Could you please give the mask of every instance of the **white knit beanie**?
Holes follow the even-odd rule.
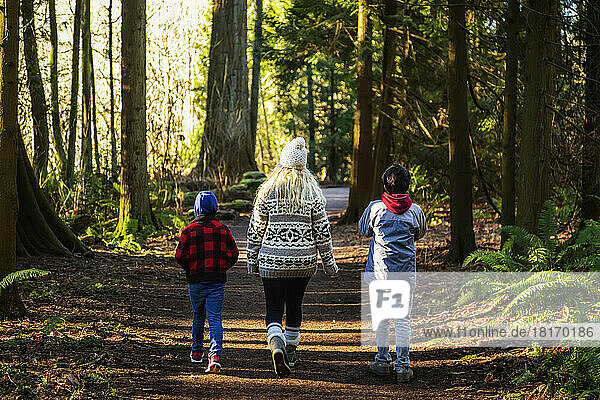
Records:
[[[280,156],[280,165],[289,168],[293,168],[301,170],[305,168],[307,163],[307,151],[304,138],[298,137],[288,143],[283,149]]]

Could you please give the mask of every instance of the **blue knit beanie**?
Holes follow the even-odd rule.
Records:
[[[195,200],[194,211],[195,218],[202,214],[209,216],[213,216],[216,214],[218,207],[217,199],[213,192],[209,191],[202,191],[198,193]]]

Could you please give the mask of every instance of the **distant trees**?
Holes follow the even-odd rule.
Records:
[[[370,17],[368,0],[359,0],[357,44],[358,43],[357,55],[358,59],[357,66],[357,104],[354,119],[352,163],[351,167],[350,190],[348,205],[343,220],[348,223],[358,221],[370,199],[373,176],[372,133],[373,129],[372,94],[372,84],[373,80],[372,73],[372,24]]]
[[[81,28],[81,10],[83,0],[75,0],[73,31],[72,56],[71,69],[71,83],[70,104],[68,125],[67,156],[67,161],[65,177],[67,185],[74,186],[76,146],[77,130],[77,115],[79,87],[79,48]]]
[[[450,256],[456,260],[462,261],[475,247],[472,217],[472,178],[471,153],[469,135],[470,130],[468,117],[467,98],[467,49],[465,13],[465,6],[463,0],[449,0],[448,41],[448,104],[449,138],[450,212],[451,238],[450,247]]]
[[[250,95],[250,130],[251,138],[250,143],[252,147],[251,151],[254,156],[255,152],[256,138],[257,133],[259,101],[261,81],[261,69],[263,38],[263,0],[255,0],[255,10],[256,16],[254,24],[254,37],[252,49],[252,77]]]
[[[556,0],[528,0],[526,4],[525,13],[527,36],[526,43],[522,135],[520,150],[520,183],[518,195],[517,223],[532,233],[537,233],[539,214],[545,202],[550,197],[550,159],[552,154],[551,141],[552,117],[552,98],[554,91],[554,45],[556,38],[555,18],[557,9]]]
[[[122,101],[121,124],[121,176],[119,218],[117,229],[117,234],[137,233],[145,226],[157,226],[150,204],[149,196],[146,145],[146,0],[124,0],[122,4],[121,55],[121,96]]]
[[[248,69],[246,53],[247,43],[246,0],[214,0],[213,5],[213,15],[207,86],[206,115],[200,155],[196,169],[201,175],[213,177],[225,182],[238,178],[244,171],[256,169],[253,135],[250,129],[250,114],[248,94]]]

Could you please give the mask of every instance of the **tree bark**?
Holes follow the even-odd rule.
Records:
[[[49,151],[49,134],[47,120],[47,108],[43,84],[40,72],[35,32],[33,0],[23,0],[21,10],[23,22],[23,45],[27,75],[27,82],[31,99],[31,109],[33,122],[34,142],[34,151],[33,160],[34,168],[38,177],[44,179],[47,174]]]
[[[556,4],[554,0],[528,0],[525,14],[527,31],[525,63],[525,78],[522,137],[520,149],[520,182],[517,212],[517,224],[532,233],[538,233],[539,214],[550,194],[550,180],[549,171],[551,151],[552,110],[548,107],[553,91],[553,71],[552,64],[554,56],[554,49],[551,43],[555,41],[555,28],[553,19],[556,14]]]
[[[115,125],[115,112],[114,89],[113,55],[113,45],[112,41],[113,31],[113,23],[112,18],[113,0],[109,0],[108,13],[108,50],[107,48],[109,64],[109,83],[110,105],[110,136],[111,168],[111,177],[113,181],[117,181],[118,176],[117,147]]]
[[[263,13],[263,0],[255,0],[256,16],[254,28],[254,37],[252,55],[252,78],[250,96],[250,133],[252,137],[251,144],[255,148],[251,150],[254,155],[256,142],[257,133],[259,98],[261,78],[261,66],[263,37],[262,33]]]
[[[250,130],[250,119],[248,95],[248,75],[246,57],[247,32],[246,23],[246,12],[247,6],[245,0],[214,0],[213,5],[213,17],[209,57],[210,61],[207,83],[207,95],[206,118],[199,161],[196,169],[201,175],[213,178],[224,184],[239,177],[244,171],[257,169],[254,154],[253,136]]]
[[[59,87],[58,82],[58,31],[56,17],[56,0],[48,0],[49,12],[50,38],[51,51],[49,64],[50,68],[51,99],[50,106],[52,120],[52,129],[54,145],[57,155],[57,165],[60,172],[64,176],[67,161],[67,157],[65,152],[62,133],[60,118]]]
[[[0,46],[0,171],[0,184],[2,188],[0,192],[0,231],[0,280],[16,270],[16,226],[18,209],[16,173],[18,124],[17,119],[18,71],[19,27],[19,0],[5,0],[3,5],[4,10],[0,15],[0,32],[2,36],[2,46]],[[25,311],[16,288],[13,287],[0,293],[0,318],[12,318],[22,316]]]
[[[398,11],[395,0],[385,0],[385,22],[381,91],[382,91],[380,108],[378,116],[378,122],[376,130],[374,149],[374,168],[373,183],[371,193],[371,198],[376,198],[380,196],[382,192],[381,176],[388,165],[390,161],[390,155],[393,145],[393,131],[394,111],[393,107],[394,99],[392,84],[392,75],[396,68],[397,33],[394,31],[395,25],[393,19]]]
[[[587,24],[585,40],[586,41],[585,82],[585,98],[586,112],[584,128],[582,166],[582,199],[581,210],[583,219],[600,219],[600,88],[600,40],[598,32],[600,25],[600,3],[589,1],[587,5],[586,13],[587,19]]]
[[[315,109],[313,91],[313,75],[312,66],[309,64],[307,64],[307,91],[308,113],[309,146],[308,157],[308,168],[311,172],[315,173],[316,166],[315,163],[315,142],[316,126],[314,114]]]
[[[515,180],[516,158],[515,152],[516,140],[517,87],[518,69],[518,40],[519,18],[519,5],[518,0],[508,0],[508,5],[506,17],[506,30],[507,34],[506,47],[506,64],[504,102],[503,131],[502,142],[502,226],[515,225],[516,178]],[[506,235],[502,234],[502,241],[506,240]]]
[[[124,0],[122,4],[122,69],[121,90],[122,94],[121,133],[121,190],[119,220],[116,234],[136,233],[145,226],[157,226],[150,204],[148,187],[146,127],[146,0]]]
[[[359,0],[358,25],[357,98],[357,107],[354,117],[353,154],[351,172],[349,203],[342,220],[345,224],[357,222],[370,199],[373,175],[372,142],[372,46],[371,42],[372,30],[368,6],[368,0]]]
[[[71,188],[74,184],[75,162],[76,147],[77,127],[77,115],[79,87],[79,47],[81,28],[81,12],[82,0],[75,0],[75,6],[73,30],[72,58],[71,73],[71,85],[69,123],[69,130],[67,154],[66,182]]]
[[[82,0],[82,22],[81,26],[82,44],[82,124],[81,161],[81,166],[82,180],[84,191],[92,171],[92,121],[91,78],[91,55],[90,8],[90,0]]]
[[[454,260],[462,262],[467,255],[475,249],[475,243],[472,216],[472,177],[467,100],[467,50],[465,12],[464,2],[460,0],[449,0],[449,15],[448,28],[449,44],[448,73],[448,105],[449,127],[449,164],[450,186],[450,214],[451,232],[450,255]]]

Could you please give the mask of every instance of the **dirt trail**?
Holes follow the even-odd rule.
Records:
[[[290,379],[277,379],[273,373],[265,340],[264,321],[264,300],[260,280],[246,273],[244,251],[242,258],[229,274],[223,314],[225,333],[223,360],[224,368],[220,375],[205,375],[201,367],[189,362],[191,315],[183,273],[169,254],[137,257],[98,251],[93,258],[60,259],[54,258],[20,260],[22,264],[40,266],[53,272],[48,279],[34,284],[30,289],[59,286],[58,295],[48,301],[25,298],[33,318],[27,328],[3,322],[4,338],[28,328],[33,339],[23,350],[19,347],[11,350],[0,347],[0,357],[3,362],[26,363],[32,372],[46,377],[50,384],[46,398],[107,398],[111,394],[117,398],[149,399],[310,398],[370,398],[439,399],[455,398],[488,399],[501,398],[511,366],[496,350],[478,349],[411,351],[415,376],[411,383],[399,385],[391,377],[381,378],[369,374],[366,368],[374,350],[360,347],[360,274],[367,249],[367,241],[356,236],[353,228],[333,225],[336,258],[341,268],[340,277],[332,281],[319,271],[311,281],[305,298],[299,362]],[[246,217],[230,225],[241,248],[245,250]],[[67,328],[43,333],[38,332],[56,314],[62,317]],[[432,242],[445,233],[434,231],[428,242],[421,244],[421,249],[440,247],[439,242]],[[431,250],[421,250],[420,260],[442,260]],[[177,239],[173,237],[166,241],[155,243],[156,248],[173,249]],[[87,378],[91,373],[104,374],[108,383]],[[332,213],[342,211],[339,203],[332,201]]]

